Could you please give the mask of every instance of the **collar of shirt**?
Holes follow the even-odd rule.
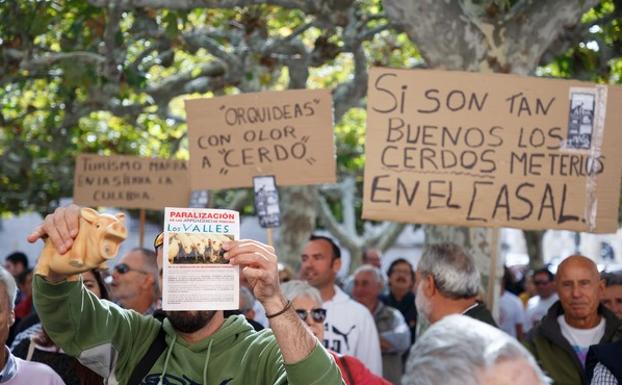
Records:
[[[10,380],[16,375],[17,371],[17,367],[15,357],[11,353],[9,349],[5,345],[4,347],[7,356],[7,360],[6,364],[0,373],[0,383],[4,383]]]

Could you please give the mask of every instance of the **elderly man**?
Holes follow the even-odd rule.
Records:
[[[604,286],[594,262],[583,256],[575,255],[565,259],[558,267],[555,283],[559,299],[549,310],[541,322],[529,335],[526,345],[544,370],[554,381],[556,385],[574,385],[585,384],[585,361],[588,350],[591,345],[615,341],[622,338],[622,322],[611,312],[599,304]]]
[[[602,276],[605,282],[605,289],[601,298],[601,302],[604,306],[610,310],[620,319],[622,319],[622,274],[607,273]]]
[[[158,301],[160,297],[159,288],[158,269],[155,252],[142,248],[134,248],[124,255],[114,267],[112,274],[112,282],[110,286],[112,298],[117,303],[124,308],[134,310],[142,314],[152,314],[158,307]]]
[[[239,266],[253,288],[255,297],[264,305],[270,320],[271,332],[256,333],[242,316],[232,315],[225,319],[222,311],[167,311],[163,323],[151,316],[146,316],[100,301],[79,282],[68,282],[65,275],[52,271],[45,277],[37,275],[33,284],[34,300],[43,324],[51,338],[68,354],[75,356],[111,383],[126,384],[130,383],[241,384],[255,384],[318,383],[336,385],[341,383],[340,373],[335,363],[303,324],[281,292],[278,281],[276,256],[272,247],[250,240],[225,242],[225,258],[233,265]],[[67,252],[79,230],[79,207],[74,205],[54,211],[28,238],[31,243],[47,235],[61,255]],[[158,247],[158,267],[163,266],[162,247]]]
[[[401,313],[396,309],[385,305],[379,298],[384,286],[384,277],[378,268],[371,265],[362,265],[354,271],[354,279],[353,296],[355,300],[367,307],[372,314],[380,337],[380,344],[382,355],[383,377],[393,383],[399,383],[403,372],[403,365],[401,355],[407,351],[410,346],[410,331]]]
[[[490,313],[482,303],[477,300],[480,287],[480,275],[476,267],[474,259],[461,247],[452,243],[442,243],[429,246],[424,252],[417,266],[416,277],[417,284],[416,305],[421,321],[431,324],[450,314],[463,314],[497,327],[495,322]]]
[[[17,290],[16,284],[14,279],[4,268],[0,267],[0,343],[1,347],[0,352],[0,383],[14,385],[64,385],[63,381],[58,374],[48,366],[43,364],[30,361],[25,361],[13,355],[5,344],[8,337],[9,329],[15,320],[14,309],[14,303]]]
[[[331,238],[322,236],[312,235],[303,250],[300,276],[312,286],[319,290],[324,301],[323,306],[327,311],[327,317],[325,323],[324,343],[325,347],[338,353],[352,355],[358,358],[375,374],[382,375],[382,367],[381,354],[377,330],[373,319],[368,309],[352,299],[335,285],[336,276],[341,266],[341,253],[339,248]]]
[[[434,324],[421,336],[413,347],[408,361],[402,385],[544,385],[549,383],[527,350],[514,339],[497,329],[474,319],[460,315],[451,315]]]

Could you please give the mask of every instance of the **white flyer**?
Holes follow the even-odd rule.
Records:
[[[163,255],[164,268],[163,266],[162,309],[167,310],[231,310],[239,308],[239,267],[230,265],[224,257],[223,243],[239,239],[239,212],[231,210],[196,208],[174,208],[166,207],[165,211]]]

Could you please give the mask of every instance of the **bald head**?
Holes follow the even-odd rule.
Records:
[[[558,267],[558,272],[557,270],[558,277],[563,274],[567,270],[582,269],[594,275],[598,280],[600,276],[598,271],[597,266],[591,259],[582,255],[572,255],[563,260]]]
[[[565,259],[559,266],[555,280],[556,286],[560,301],[564,311],[564,316],[568,324],[576,328],[585,329],[594,327],[600,322],[600,316],[598,313],[599,300],[604,290],[604,284],[601,280],[595,263],[587,257],[579,255],[574,255]]]

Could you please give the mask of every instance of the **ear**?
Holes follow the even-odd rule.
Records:
[[[333,260],[332,265],[332,270],[336,273],[338,273],[341,268],[341,263],[342,265],[341,258],[337,258]]]
[[[423,278],[422,288],[426,297],[429,298],[436,294],[438,291],[433,277],[430,273],[429,275],[427,275]]]
[[[10,311],[9,318],[9,328],[11,325],[12,327],[15,322],[15,314],[14,309]]]
[[[604,279],[600,279],[599,281],[598,288],[599,298],[602,298],[605,292],[606,284]]]
[[[155,278],[150,274],[144,274],[145,278],[145,279],[143,282],[143,286],[146,288],[148,288],[154,285],[155,285]]]
[[[85,207],[80,210],[80,214],[87,222],[92,223],[97,220],[98,216],[99,218],[99,213],[95,210],[91,208]]]

